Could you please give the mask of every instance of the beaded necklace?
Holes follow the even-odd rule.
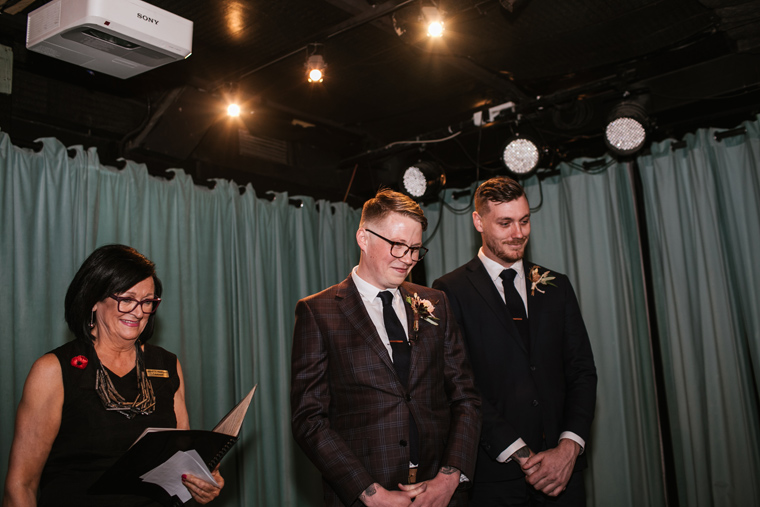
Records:
[[[147,378],[144,363],[144,359],[139,339],[135,341],[136,352],[136,367],[138,394],[134,401],[128,402],[118,392],[115,388],[106,369],[98,357],[99,368],[96,372],[96,378],[95,389],[105,409],[118,412],[129,419],[133,418],[136,414],[149,415],[154,412],[156,402],[151,382]]]

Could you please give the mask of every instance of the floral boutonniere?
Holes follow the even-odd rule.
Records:
[[[406,297],[406,301],[411,307],[414,313],[414,317],[413,328],[416,334],[419,329],[419,320],[420,318],[433,325],[438,325],[438,318],[433,315],[435,307],[429,300],[420,298],[416,292],[414,295]]]
[[[82,355],[78,355],[78,356],[73,357],[70,362],[71,366],[72,366],[79,369],[85,369],[88,363],[88,360],[86,356]]]
[[[544,285],[557,286],[550,281],[555,279],[554,275],[549,277],[550,271],[546,270],[543,274],[539,274],[539,266],[533,266],[530,271],[529,278],[532,283],[531,290],[531,296],[535,295],[535,289],[542,293],[546,292],[537,287],[539,284]]]

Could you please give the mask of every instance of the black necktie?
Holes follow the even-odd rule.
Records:
[[[393,360],[395,369],[404,387],[408,385],[411,349],[402,325],[392,305],[393,295],[390,291],[382,291],[377,295],[382,299],[383,305],[383,316],[385,327],[393,353]]]
[[[510,268],[502,271],[499,276],[502,280],[504,291],[506,304],[509,315],[513,320],[527,349],[530,350],[530,338],[528,320],[523,301],[514,284],[514,280],[517,274],[515,270]]]
[[[383,318],[385,327],[390,343],[393,354],[393,361],[395,369],[403,386],[408,387],[410,367],[411,348],[402,325],[392,305],[393,295],[390,291],[381,291],[378,295],[381,299],[383,303]],[[410,461],[415,464],[419,464],[419,434],[411,412],[409,417],[410,427]],[[401,445],[407,445],[402,440]],[[410,399],[407,393],[407,402]]]

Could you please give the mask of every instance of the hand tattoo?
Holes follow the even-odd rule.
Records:
[[[445,475],[451,475],[459,471],[458,469],[452,466],[443,466],[440,468],[440,472]]]
[[[530,448],[526,445],[525,445],[513,453],[513,457],[522,459],[526,458],[530,458],[531,452]]]
[[[373,496],[378,492],[374,483],[367,488],[366,488],[362,494],[362,496],[369,497]]]

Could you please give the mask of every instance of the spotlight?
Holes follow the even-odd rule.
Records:
[[[640,103],[633,101],[624,101],[615,106],[610,113],[608,122],[605,131],[605,143],[614,154],[621,156],[631,155],[639,151],[643,146],[646,140],[647,130],[649,126],[649,119],[645,109]]]
[[[410,5],[394,12],[392,16],[393,26],[396,33],[404,42],[415,44],[427,37],[438,38],[442,37],[445,27],[443,11],[438,8],[433,0],[423,0],[417,5]]]
[[[531,138],[518,133],[507,141],[502,152],[502,161],[510,175],[516,178],[528,178],[536,172],[541,161],[542,150],[537,142]]]
[[[437,196],[445,184],[446,177],[442,169],[437,163],[424,161],[419,161],[406,169],[402,174],[400,185],[402,191],[416,200],[425,200]]]
[[[240,116],[240,112],[241,110],[239,105],[235,103],[232,103],[228,105],[227,110],[227,114],[231,117],[238,117]]]
[[[327,65],[324,59],[323,52],[323,48],[322,44],[316,43],[308,45],[308,52],[307,59],[305,64],[307,77],[307,81],[310,83],[317,82],[323,82],[324,75]]]
[[[444,30],[444,24],[443,17],[438,8],[432,5],[423,5],[421,8],[421,16],[427,29],[427,35],[434,38],[442,37]]]

